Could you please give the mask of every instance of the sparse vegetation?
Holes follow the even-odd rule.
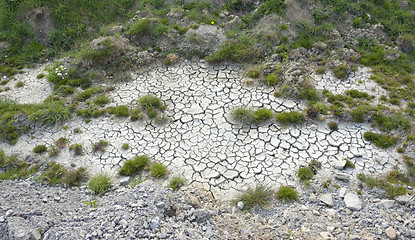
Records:
[[[83,146],[80,144],[74,144],[69,146],[69,150],[74,152],[74,155],[77,156],[83,155]]]
[[[336,66],[338,67],[333,68],[333,72],[334,76],[340,79],[345,79],[347,76],[349,69],[349,67],[345,65],[341,64],[343,65]]]
[[[328,123],[328,126],[331,131],[337,131],[338,129],[338,124],[335,122],[332,121]]]
[[[176,190],[180,189],[180,187],[184,186],[185,182],[185,179],[184,179],[180,177],[173,177],[169,184],[169,187],[176,191]]]
[[[250,188],[246,191],[240,194],[233,202],[236,203],[240,202],[240,201],[244,203],[244,208],[245,210],[249,210],[253,208],[258,206],[258,207],[262,208],[268,205],[272,199],[273,193],[273,192],[269,187],[260,184],[260,185],[255,186],[255,188]]]
[[[134,176],[138,174],[138,173],[146,168],[150,161],[148,157],[146,156],[138,156],[133,159],[129,160],[126,161],[120,169],[118,173],[120,174],[118,175],[129,176]]]
[[[276,120],[281,123],[286,125],[291,124],[297,124],[302,123],[305,119],[304,115],[301,113],[294,111],[290,111],[292,112],[285,112],[277,113],[276,116]]]
[[[1,149],[0,152],[0,180],[12,180],[20,178],[25,178],[33,174],[37,171],[38,167],[37,165],[32,165],[23,161],[18,160],[16,156],[12,155],[8,156],[5,153],[3,149]]]
[[[101,151],[101,152],[105,152],[106,149],[104,148],[107,147],[109,144],[109,142],[104,140],[99,140],[99,141],[93,144],[92,143],[92,148],[94,152]]]
[[[41,154],[47,151],[47,147],[44,145],[39,145],[33,148],[33,152],[37,154]]]
[[[233,118],[238,121],[244,123],[251,122],[253,119],[253,111],[245,107],[240,107],[233,110],[232,115]]]
[[[63,165],[55,163],[56,162],[50,162],[46,167],[46,168],[42,173],[40,179],[50,184],[65,184],[66,186],[67,187],[80,186],[82,182],[85,182],[88,178],[88,176],[85,168],[79,167],[81,168],[70,170],[66,169]]]
[[[281,186],[278,190],[276,194],[278,199],[282,201],[287,201],[287,202],[291,201],[298,200],[298,195],[297,191],[293,188],[289,186]]]
[[[312,170],[308,167],[302,167],[298,170],[297,175],[302,182],[307,182],[312,179],[314,175]]]
[[[365,132],[364,135],[364,139],[372,143],[376,146],[380,148],[387,148],[392,146],[396,144],[397,139],[394,137],[390,137],[386,135],[374,133],[372,132]]]
[[[166,166],[160,163],[153,163],[150,168],[150,173],[153,177],[160,178],[164,177],[167,174],[167,170]]]
[[[264,122],[268,120],[273,116],[273,112],[269,109],[261,108],[263,109],[257,109],[257,110],[253,112],[253,114],[252,118],[255,123],[259,123]]]
[[[124,150],[128,150],[130,147],[128,143],[124,143],[121,148]]]
[[[106,174],[101,173],[91,178],[88,184],[88,188],[92,191],[93,194],[98,195],[102,195],[112,187],[111,178]]]

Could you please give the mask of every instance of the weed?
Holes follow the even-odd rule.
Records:
[[[155,96],[151,95],[147,95],[139,98],[138,102],[141,108],[145,110],[149,109],[147,108],[152,108],[163,111],[164,109],[165,111],[165,107],[160,99]]]
[[[37,154],[41,154],[47,151],[47,147],[44,145],[39,145],[33,148],[33,152]]]
[[[140,184],[146,180],[144,179],[142,179],[140,175],[138,178],[136,177],[131,180],[129,184],[130,188],[133,189],[139,184]]]
[[[332,121],[328,123],[328,126],[331,131],[337,131],[338,129],[338,124],[335,122]]]
[[[105,152],[106,149],[104,148],[107,147],[109,144],[109,142],[104,140],[100,140],[96,143],[92,144],[93,153],[94,152],[98,152],[96,151]]]
[[[130,147],[128,143],[124,143],[121,148],[124,150],[128,150]]]
[[[58,147],[54,146],[52,146],[48,149],[49,157],[53,157],[60,156],[58,155],[62,152],[61,151]]]
[[[178,177],[173,177],[169,184],[169,188],[171,188],[176,191],[176,190],[180,189],[180,187],[184,186],[185,182],[185,179]]]
[[[67,138],[62,137],[60,138],[56,141],[55,140],[55,145],[59,148],[65,148],[68,143],[69,142]]]
[[[127,176],[133,176],[137,174],[142,170],[148,165],[150,161],[148,157],[146,156],[138,156],[133,159],[129,160],[128,160],[125,162],[118,172],[120,175]]]
[[[118,117],[128,117],[130,113],[129,110],[128,106],[122,105],[118,105],[120,106],[117,106],[111,110],[110,109],[109,113],[113,114]]]
[[[68,187],[77,187],[81,186],[81,183],[87,181],[88,177],[88,175],[86,169],[82,167],[80,167],[80,168],[67,171],[63,178],[63,180],[62,182]]]
[[[300,98],[305,100],[312,101],[316,101],[320,99],[320,98],[316,90],[315,89],[311,89],[307,88],[303,90],[302,90],[300,94]]]
[[[314,175],[317,174],[319,168],[320,169],[322,166],[321,162],[318,161],[314,159],[310,161],[308,165],[308,166],[312,171]]]
[[[150,174],[155,177],[157,178],[161,178],[165,176],[167,174],[167,170],[166,166],[160,163],[154,163],[150,168]]]
[[[376,146],[382,148],[387,148],[392,146],[396,144],[397,139],[394,137],[390,137],[386,135],[374,133],[372,132],[365,132],[364,135],[364,139],[372,143]]]
[[[253,118],[252,116],[253,122],[258,123],[264,122],[268,120],[273,116],[273,112],[269,109],[264,108],[260,109],[257,109],[257,110],[253,112]]]
[[[328,189],[329,188],[332,181],[333,180],[329,179],[327,180],[322,183],[322,187]]]
[[[97,203],[97,199],[95,197],[94,200],[90,199],[87,203],[87,201],[83,201],[81,202],[91,207],[95,208]]]
[[[340,79],[345,79],[347,76],[349,69],[349,67],[345,65],[340,65],[338,66],[334,68],[333,67],[333,72],[335,76],[336,77]]]
[[[348,168],[353,168],[354,169],[355,168],[355,164],[351,161],[348,159],[344,159],[346,162],[345,166],[343,167],[347,169]]]
[[[250,188],[246,191],[240,194],[233,202],[236,203],[240,202],[240,201],[244,203],[244,209],[249,210],[257,206],[261,208],[262,208],[268,205],[272,199],[273,193],[273,192],[270,188],[260,184],[256,186],[254,187],[256,188]]]
[[[141,109],[137,108],[133,108],[135,109],[132,109],[130,116],[130,120],[132,121],[136,121],[142,119],[143,119],[144,115]]]
[[[29,117],[30,120],[39,121],[44,124],[48,125],[52,125],[58,123],[58,122],[62,122],[70,118],[71,113],[69,109],[59,102],[49,102],[44,104],[41,108],[41,109],[34,111]]]
[[[100,109],[92,111],[91,115],[93,118],[97,118],[104,115],[106,112],[106,110],[104,109]]]
[[[272,73],[270,74],[264,77],[266,78],[264,79],[267,84],[271,86],[275,86],[278,82],[279,81],[278,78],[278,73]]]
[[[112,187],[111,179],[108,175],[101,173],[91,178],[88,184],[88,188],[92,191],[93,194],[98,195],[103,195],[106,191]]]
[[[297,124],[302,123],[305,119],[304,115],[301,113],[294,111],[290,111],[292,112],[285,112],[277,113],[276,116],[276,120],[281,123],[286,125],[291,124]]]
[[[37,79],[41,79],[45,77],[46,75],[43,73],[39,73],[36,77]]]
[[[0,172],[0,180],[12,180],[20,178],[25,178],[32,174],[33,174],[37,171],[38,167],[37,165],[31,165],[23,161],[19,161],[16,156],[13,155],[9,156],[5,155],[4,150],[0,149],[0,169],[2,169]]]
[[[354,109],[350,111],[350,113],[354,122],[361,123],[364,121],[364,113],[365,111],[363,109],[359,108],[358,109]]]
[[[278,200],[279,199],[281,201],[287,201],[287,202],[291,201],[298,200],[298,195],[297,191],[293,188],[289,186],[281,186],[278,190],[276,194]]]
[[[328,70],[324,67],[320,67],[316,69],[316,73],[321,75],[326,73],[326,70]]]
[[[307,117],[310,119],[317,119],[319,116],[320,111],[319,110],[315,105],[312,105],[308,106],[308,107],[306,111]]]
[[[82,92],[78,94],[77,99],[80,101],[84,101],[88,99],[94,94],[100,92],[102,90],[101,87],[93,87],[89,88]]]
[[[361,92],[357,90],[353,89],[354,90],[349,90],[345,91],[345,94],[353,98],[357,98],[369,100],[372,98],[369,94],[365,92]]]
[[[257,78],[261,75],[260,74],[259,70],[255,69],[249,69],[248,72],[248,76],[251,78]]]
[[[18,88],[23,87],[25,85],[24,82],[20,81],[16,83],[15,87]]]
[[[242,123],[244,123],[251,122],[253,119],[253,114],[252,110],[249,109],[245,107],[240,107],[233,110],[232,115],[233,119],[234,119]]]
[[[400,147],[395,150],[399,153],[405,153],[405,149],[402,147]]]
[[[80,144],[72,144],[74,145],[70,145],[69,148],[70,151],[74,151],[74,155],[77,156],[83,155],[83,146]]]
[[[109,103],[110,103],[110,99],[106,96],[104,95],[100,95],[96,97],[93,102],[97,105],[102,107],[103,106],[104,106]]]
[[[297,175],[302,182],[306,182],[312,179],[314,175],[312,170],[308,167],[302,167],[298,170]]]

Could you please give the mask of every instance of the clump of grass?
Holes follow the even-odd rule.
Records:
[[[184,186],[185,182],[185,179],[184,179],[180,177],[173,177],[169,184],[169,188],[171,188],[176,191],[176,190],[180,189],[180,187]]]
[[[319,168],[320,169],[322,166],[321,162],[318,161],[314,159],[310,161],[308,165],[308,166],[310,169],[311,171],[312,169],[313,174],[317,174]]]
[[[164,177],[167,173],[167,169],[166,166],[160,163],[154,163],[150,168],[150,173],[153,177],[160,178]]]
[[[24,82],[20,81],[16,83],[15,87],[18,88],[23,87],[25,85]]]
[[[141,109],[137,108],[134,108],[131,112],[130,116],[130,120],[132,121],[136,121],[142,119],[143,119],[144,115]]]
[[[326,73],[326,70],[328,70],[324,67],[319,67],[316,69],[316,73],[321,75]]]
[[[70,118],[71,113],[68,107],[64,106],[61,102],[49,102],[44,104],[41,108],[33,112],[29,117],[30,120],[38,121],[42,123],[47,125],[51,125],[55,124],[59,122],[62,122]]]
[[[133,159],[129,160],[126,161],[120,169],[118,173],[120,174],[118,175],[129,176],[133,176],[137,174],[142,170],[148,165],[150,161],[148,157],[146,156],[138,156]]]
[[[235,109],[234,109],[232,113],[232,117],[236,120],[243,123],[251,122],[253,119],[253,114],[252,110],[249,109],[245,107],[239,107]]]
[[[91,178],[88,184],[88,188],[96,195],[103,195],[106,191],[112,187],[111,178],[106,174],[101,173]]]
[[[361,123],[364,121],[364,112],[366,112],[362,109],[358,108],[356,109],[352,109],[350,113],[354,122]]]
[[[287,202],[291,201],[298,200],[298,194],[296,190],[289,186],[281,186],[278,190],[276,194],[277,198],[278,199],[282,201],[287,201]]]
[[[74,144],[69,146],[69,150],[74,152],[74,155],[77,156],[83,155],[83,146],[80,144]]]
[[[36,77],[37,79],[41,79],[45,77],[46,75],[43,73],[39,73]]]
[[[336,66],[338,67],[333,68],[333,72],[335,76],[336,77],[340,79],[345,79],[347,76],[349,69],[349,67],[345,65],[341,64],[343,65]]]
[[[312,101],[316,101],[320,99],[319,95],[315,89],[305,88],[307,89],[302,90],[300,94],[300,98],[305,100]]]
[[[128,150],[130,147],[131,146],[127,143],[124,143],[121,148],[124,150]]]
[[[44,145],[39,145],[33,148],[33,152],[37,154],[41,154],[47,151],[47,147]]]
[[[307,182],[312,179],[314,175],[312,170],[308,167],[302,167],[298,170],[297,175],[302,182]]]
[[[251,78],[257,78],[261,75],[260,74],[259,70],[255,69],[249,69],[248,72],[248,76]]]
[[[120,105],[113,108],[110,108],[109,111],[110,114],[113,114],[118,117],[127,117],[131,114],[130,113],[128,106],[122,105]]]
[[[104,106],[109,103],[110,103],[110,99],[106,96],[104,95],[100,95],[96,97],[93,102],[97,105],[100,106]]]
[[[273,192],[270,188],[264,185],[260,184],[258,185],[254,187],[256,188],[250,188],[245,192],[241,193],[233,202],[236,203],[240,202],[240,201],[244,203],[244,209],[249,210],[257,206],[261,208],[267,206],[270,202],[272,200]]]
[[[69,141],[67,138],[62,137],[60,138],[59,139],[55,141],[55,145],[59,148],[65,148]]]
[[[389,182],[385,179],[377,178],[369,176],[365,176],[365,175],[361,173],[358,177],[359,180],[364,183],[370,188],[378,187],[379,188],[384,190],[388,198],[393,198],[397,196],[404,195],[406,192],[406,188],[398,184]]]
[[[354,169],[355,168],[355,164],[350,160],[348,159],[344,159],[346,160],[346,164],[345,164],[344,168],[353,168]]]
[[[332,121],[328,123],[328,126],[331,131],[337,131],[338,129],[338,124],[335,122]]]
[[[345,91],[345,94],[353,98],[357,98],[370,100],[371,98],[371,97],[368,93],[359,91],[354,89],[353,90],[349,90]]]
[[[281,123],[286,125],[291,124],[297,124],[302,123],[305,119],[304,115],[301,113],[294,111],[290,111],[292,112],[285,112],[277,113],[276,116],[276,120]]]
[[[59,155],[61,152],[60,148],[59,148],[55,146],[52,146],[48,149],[49,157],[54,157],[59,156]]]
[[[274,85],[278,84],[278,73],[272,73],[270,74],[264,77],[266,78],[264,79],[267,84],[271,86],[276,86]]]
[[[77,99],[80,101],[84,101],[88,99],[94,94],[100,92],[102,90],[101,87],[92,87],[90,88],[89,88],[78,94]]]
[[[364,139],[372,143],[376,146],[380,148],[387,148],[392,146],[396,144],[397,139],[394,137],[390,137],[386,135],[374,133],[372,132],[365,132],[364,135]]]
[[[92,144],[92,146],[93,152],[102,151],[100,152],[105,152],[106,149],[104,148],[107,147],[109,144],[109,142],[104,140],[100,140],[96,143]]]
[[[88,175],[85,168],[79,167],[81,168],[70,170],[66,169],[63,165],[55,163],[56,162],[51,162],[47,164],[46,168],[42,174],[40,178],[42,180],[50,184],[64,184],[68,187],[80,186],[82,182],[84,182],[88,179]]]
[[[25,178],[32,174],[33,174],[37,171],[38,167],[37,165],[31,165],[23,161],[19,161],[16,156],[12,155],[11,156],[7,156],[1,148],[0,153],[0,169],[2,169],[0,172],[0,180],[14,180],[20,178]]]
[[[159,113],[159,111],[164,111],[165,109],[165,107],[160,99],[155,96],[151,95],[147,95],[139,98],[138,102],[141,108],[145,111],[147,115],[150,119],[154,119],[158,117]]]
[[[67,187],[78,187],[82,185],[80,184],[88,180],[88,175],[86,169],[82,167],[80,167],[80,168],[72,170],[67,171],[63,179],[63,183],[66,184]]]
[[[253,112],[253,122],[258,123],[264,122],[269,120],[273,115],[273,113],[270,109],[262,108],[261,109],[257,109],[257,110]]]

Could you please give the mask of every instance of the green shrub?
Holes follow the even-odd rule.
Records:
[[[126,150],[130,148],[129,144],[128,143],[124,143],[121,148],[124,150]]]
[[[164,109],[165,111],[165,107],[160,99],[155,96],[151,95],[147,95],[139,98],[138,102],[141,108],[145,110],[149,109],[147,108],[152,108],[163,111]]]
[[[39,145],[33,148],[33,152],[39,154],[43,153],[47,151],[47,147],[44,145]]]
[[[382,148],[387,148],[392,146],[396,144],[397,139],[395,137],[391,137],[381,134],[379,134],[371,132],[365,132],[364,135],[364,139],[372,143],[376,146]]]
[[[173,177],[169,184],[169,188],[173,188],[171,189],[176,190],[180,189],[180,187],[184,186],[185,182],[185,179],[178,177]]]
[[[259,70],[255,69],[249,69],[248,72],[248,76],[251,78],[257,78],[261,75],[260,74]]]
[[[316,69],[316,73],[321,75],[326,73],[326,68],[324,67],[319,67]]]
[[[354,122],[361,123],[364,121],[364,110],[362,109],[353,109],[350,113],[352,117]]]
[[[53,157],[60,156],[58,155],[62,152],[61,151],[58,147],[54,146],[52,146],[48,149],[49,157]]]
[[[316,90],[314,89],[305,89],[303,90],[302,90],[300,94],[300,98],[305,100],[312,101],[316,101],[320,99],[320,98]]]
[[[334,68],[333,67],[333,72],[335,76],[336,77],[340,79],[345,79],[347,76],[349,69],[349,67],[345,65],[340,65],[338,66]]]
[[[23,87],[25,85],[24,82],[18,81],[20,82],[16,83],[15,87],[18,88]]]
[[[104,174],[101,173],[91,178],[88,184],[88,188],[96,195],[101,195],[105,193],[106,191],[112,187],[111,179],[108,175]]]
[[[107,147],[109,144],[109,142],[104,140],[100,140],[96,143],[92,144],[92,146],[93,152],[102,151],[100,152],[105,152],[106,149],[104,148]]]
[[[37,171],[38,167],[37,165],[31,165],[23,161],[19,161],[16,156],[13,155],[9,156],[5,155],[4,150],[1,149],[0,152],[0,180],[14,180],[20,178],[25,178],[32,174],[33,174]]]
[[[106,96],[104,95],[100,95],[96,97],[93,102],[97,105],[100,106],[104,106],[109,103],[110,103],[110,99]]]
[[[411,121],[408,118],[401,114],[383,115],[385,114],[376,114],[373,118],[379,126],[381,130],[386,131],[390,131],[395,129],[408,130],[412,127]]]
[[[74,151],[75,156],[78,156],[83,155],[83,146],[80,144],[72,144],[74,145],[70,145],[69,148],[70,151]]]
[[[310,107],[309,105],[306,111],[307,117],[311,119],[317,119],[319,115],[320,112],[318,108],[314,105],[310,105]]]
[[[97,118],[104,115],[106,112],[106,110],[104,109],[98,109],[93,111],[92,111],[91,115],[93,118]]]
[[[261,108],[263,109],[259,109],[253,112],[253,120],[255,123],[259,123],[264,122],[268,120],[273,116],[273,112],[269,109]]]
[[[119,117],[128,117],[130,113],[128,107],[124,105],[120,105],[113,108],[113,110],[109,112],[112,113],[116,116]]]
[[[289,27],[285,24],[282,24],[279,26],[280,30],[287,30],[288,28]]]
[[[358,18],[355,18],[352,24],[354,28],[361,28],[362,26],[362,18],[360,17],[356,17]]]
[[[155,177],[157,178],[161,178],[165,176],[167,173],[167,167],[160,163],[154,163],[150,168],[150,174]]]
[[[133,159],[129,160],[128,159],[120,169],[118,173],[120,174],[118,175],[128,176],[132,176],[136,175],[148,165],[150,161],[148,157],[146,156],[138,156]]]
[[[282,201],[291,201],[298,200],[298,194],[296,190],[289,186],[281,186],[278,190],[276,196],[277,194],[277,199],[281,200]]]
[[[63,178],[62,182],[68,187],[78,187],[82,185],[80,184],[88,180],[88,175],[86,169],[82,167],[80,167],[80,168],[67,171]]]
[[[102,90],[101,87],[93,87],[89,88],[82,92],[78,94],[77,99],[80,101],[84,101],[88,99],[94,94],[100,92]]]
[[[243,123],[250,122],[253,120],[253,114],[252,110],[249,109],[244,107],[241,107],[234,109],[232,113],[232,116],[234,119]]]
[[[270,202],[272,200],[273,192],[272,190],[264,185],[259,184],[261,185],[258,185],[254,188],[250,188],[245,192],[241,193],[233,202],[236,203],[240,202],[240,201],[244,203],[244,208],[245,210],[249,210],[257,206],[261,208],[267,206]]]
[[[346,164],[345,164],[344,168],[355,168],[355,164],[351,161],[348,159],[344,159],[346,160]]]
[[[365,92],[361,92],[357,90],[352,89],[354,90],[349,90],[345,91],[345,94],[348,95],[353,98],[358,98],[365,99],[369,100],[371,98],[369,94]]]
[[[86,118],[87,118],[91,117],[92,113],[92,109],[88,108],[84,109],[79,109],[76,111],[76,115]]]
[[[312,170],[308,167],[302,167],[298,170],[297,175],[302,182],[306,182],[312,179],[314,175]]]
[[[312,105],[314,106],[318,109],[321,114],[326,115],[328,114],[328,111],[329,109],[326,104],[325,104],[321,102],[318,102]]]
[[[71,113],[69,109],[59,102],[50,102],[44,104],[41,109],[34,111],[29,117],[30,120],[38,121],[44,124],[51,125],[55,124],[59,122],[62,122],[70,118]]]
[[[272,73],[268,75],[267,75],[264,80],[265,80],[267,84],[271,86],[275,86],[278,82],[278,73]]]
[[[56,141],[55,140],[55,145],[60,148],[62,148],[66,147],[67,143],[69,142],[67,138],[62,137],[60,138]]]
[[[297,124],[302,123],[305,119],[304,115],[301,113],[294,111],[290,111],[292,112],[285,112],[277,113],[276,116],[276,120],[281,123],[286,125],[291,124]]]
[[[36,78],[39,79],[41,79],[45,77],[46,75],[43,73],[39,73]]]
[[[134,108],[131,112],[130,116],[130,120],[132,121],[136,121],[142,119],[143,119],[144,115],[141,109],[137,108]]]

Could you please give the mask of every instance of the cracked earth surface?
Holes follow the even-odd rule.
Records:
[[[167,67],[159,63],[147,69],[142,69],[132,73],[133,81],[115,84],[116,90],[109,93],[113,106],[124,104],[136,108],[139,96],[153,94],[161,98],[167,107],[165,114],[169,119],[168,123],[159,125],[147,120],[133,122],[129,120],[106,116],[95,119],[88,123],[76,116],[63,124],[70,127],[65,130],[60,126],[38,129],[20,137],[19,141],[13,146],[4,143],[0,145],[7,153],[17,153],[23,156],[33,154],[31,149],[40,144],[51,145],[62,136],[69,139],[70,144],[80,143],[86,148],[83,156],[74,156],[66,149],[53,160],[67,165],[74,164],[87,167],[91,173],[107,172],[115,175],[121,164],[137,155],[147,155],[156,161],[162,162],[167,166],[171,176],[183,175],[190,183],[196,184],[216,194],[228,194],[258,183],[269,183],[275,186],[283,184],[293,185],[298,181],[296,174],[299,167],[306,165],[313,159],[317,159],[331,176],[342,175],[341,171],[335,168],[336,162],[346,158],[356,163],[356,169],[347,173],[352,176],[362,172],[372,174],[384,173],[398,163],[398,155],[392,150],[379,149],[363,139],[363,133],[367,131],[378,132],[367,124],[358,124],[347,122],[339,122],[339,130],[331,132],[327,126],[328,119],[318,122],[309,121],[303,124],[286,126],[273,122],[257,125],[244,125],[233,121],[230,117],[230,112],[237,107],[246,106],[254,108],[263,107],[269,108],[276,112],[306,109],[306,102],[277,98],[273,94],[275,89],[259,84],[246,84],[243,67],[238,65],[209,65],[202,62],[184,61],[176,65]],[[316,82],[316,89],[327,89],[337,94],[349,89],[357,89],[378,97],[382,90],[369,77],[369,69],[363,68],[345,81],[336,80],[330,73],[323,76],[312,75]],[[104,153],[93,152],[91,144],[103,139],[111,142]],[[44,87],[34,96],[43,97],[52,87],[42,79]],[[28,99],[23,91],[11,90],[5,93],[15,92],[15,99]],[[131,149],[121,150],[122,143],[129,143]],[[18,80],[30,82],[29,78],[24,75]],[[74,133],[74,128],[80,128],[83,133]]]

